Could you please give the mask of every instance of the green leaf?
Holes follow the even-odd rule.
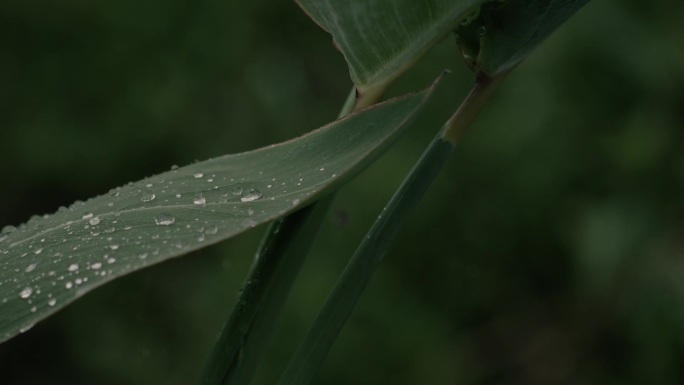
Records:
[[[431,89],[399,98],[339,120],[297,139],[249,152],[221,157],[193,164],[111,190],[108,194],[62,208],[52,215],[37,216],[17,228],[7,226],[0,234],[0,342],[25,330],[89,291],[109,281],[147,266],[221,241],[300,208],[323,196],[370,164],[396,139],[431,93]]]
[[[388,251],[403,225],[409,218],[452,153],[459,138],[473,121],[504,77],[491,79],[479,78],[470,93],[430,143],[382,211],[348,263],[312,325],[296,350],[279,380],[277,385],[301,385],[310,384],[321,366],[361,295],[376,269]]]
[[[454,144],[442,138],[445,128],[436,135],[378,217],[350,260],[312,325],[290,360],[277,385],[304,385],[311,384],[315,376],[373,274],[395,239],[403,225],[408,219],[453,151]]]
[[[332,34],[335,44],[344,55],[348,63],[352,80],[357,86],[362,94],[371,89],[381,93],[387,85],[415,62],[437,42],[448,34],[470,13],[474,12],[484,0],[349,0],[345,1],[321,0],[297,0],[300,5],[311,18],[324,29]]]
[[[463,56],[470,67],[476,72],[485,74],[491,77],[511,69],[523,60],[547,37],[590,0],[505,0],[503,1],[491,1],[482,5],[479,16],[460,26],[456,31],[457,42]]]
[[[228,321],[215,345],[200,383],[201,385],[222,384],[248,384],[255,372],[267,341],[292,287],[334,198],[334,193],[308,206],[271,223],[250,272]]]

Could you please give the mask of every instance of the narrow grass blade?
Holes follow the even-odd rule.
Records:
[[[378,265],[388,250],[403,224],[409,217],[424,195],[453,151],[459,136],[463,134],[505,75],[505,73],[496,79],[480,78],[459,108],[431,142],[378,217],[346,267],[308,332],[299,346],[279,380],[278,385],[306,385],[310,384]]]
[[[200,383],[204,385],[240,385],[249,384],[258,364],[265,344],[275,324],[292,286],[306,257],[329,207],[335,196],[332,194],[300,210],[273,222],[268,228],[258,252],[253,266],[239,296],[237,303],[215,346]],[[353,87],[338,117],[342,118],[351,112],[355,103],[356,89]]]
[[[349,116],[294,140],[245,153],[225,156],[175,169],[113,190],[108,194],[62,208],[54,214],[37,217],[18,227],[5,227],[0,234],[0,342],[18,334],[102,284],[145,267],[216,243],[295,211],[328,194],[369,165],[395,141],[431,93],[430,89],[390,101]]]
[[[319,368],[379,263],[385,254],[399,231],[434,179],[455,147],[450,142],[443,140],[441,134],[433,141],[377,219],[345,269],[306,336],[299,346],[277,385],[310,384]]]
[[[248,384],[259,361],[264,344],[268,337],[315,237],[332,199],[330,195],[313,204],[275,221],[269,226],[252,268],[239,296],[238,300],[209,360],[200,384]]]

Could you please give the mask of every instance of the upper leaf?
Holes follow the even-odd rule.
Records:
[[[348,63],[352,80],[362,92],[367,89],[376,88],[382,89],[409,67],[432,46],[457,26],[460,21],[475,10],[485,0],[296,0],[313,20],[332,35],[336,45],[344,55]]]
[[[294,140],[249,152],[221,157],[179,168],[113,190],[108,194],[62,208],[52,215],[32,218],[29,222],[16,228],[8,226],[0,234],[0,342],[28,328],[85,293],[106,282],[144,267],[215,243],[293,211],[327,193],[338,184],[359,172],[381,154],[397,137],[430,94],[431,89],[391,101],[342,119]]]
[[[456,29],[457,42],[462,53],[468,64],[474,71],[493,77],[512,68],[523,60],[547,37],[559,26],[590,0],[500,0],[488,2],[482,5],[479,16]]]

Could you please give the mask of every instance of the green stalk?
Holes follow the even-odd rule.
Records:
[[[307,254],[323,219],[332,200],[330,196],[272,223],[269,227],[258,252],[256,258],[233,311],[215,347],[204,374],[201,384],[247,384],[251,378],[261,355],[262,348],[283,305],[293,282]]]
[[[455,145],[472,123],[481,110],[485,105],[502,80],[512,71],[510,70],[491,78],[482,74],[478,74],[475,84],[468,95],[456,111],[445,124],[445,129],[442,137],[447,141]]]
[[[334,197],[334,193],[310,205],[272,223],[267,230],[231,315],[213,349],[200,381],[200,385],[245,385],[250,383],[267,340],[300,269],[307,255],[330,205]],[[353,87],[338,117],[343,117],[353,110],[356,99],[356,88]]]
[[[278,385],[309,385],[312,381],[376,268],[388,250],[403,224],[408,218],[420,201],[452,152],[458,139],[476,116],[501,80],[478,77],[476,84],[459,108],[431,142],[376,220],[366,236],[347,265],[313,324],[300,344],[279,380]]]

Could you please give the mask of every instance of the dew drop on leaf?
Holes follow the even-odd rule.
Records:
[[[89,220],[89,223],[94,226],[99,224],[101,221],[99,217],[94,217]]]
[[[243,202],[249,202],[254,201],[262,197],[263,194],[258,190],[253,188],[249,188],[242,191],[242,192],[240,200]]]
[[[25,326],[24,326],[20,328],[19,332],[22,333],[24,333],[29,330],[34,326],[34,324],[30,324]]]
[[[30,297],[33,292],[32,288],[30,287],[25,287],[20,293],[20,297],[22,298],[26,298]]]
[[[140,198],[142,202],[148,202],[154,200],[156,196],[153,192],[146,190],[144,190],[141,194]]]
[[[204,205],[206,204],[206,200],[201,194],[197,194],[192,202],[196,205]]]
[[[25,272],[29,273],[29,272],[33,271],[36,267],[36,263],[34,263],[29,265],[25,268]]]
[[[161,213],[155,217],[155,223],[158,225],[162,225],[167,226],[173,224],[175,221],[175,219],[171,214],[167,213]]]

